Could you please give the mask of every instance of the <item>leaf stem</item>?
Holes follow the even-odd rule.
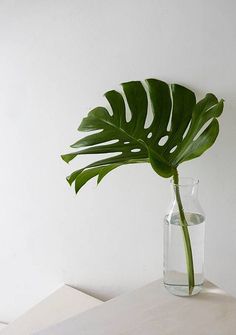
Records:
[[[174,189],[178,206],[181,223],[185,253],[188,276],[189,295],[192,295],[193,290],[195,285],[194,272],[194,268],[192,250],[190,237],[188,229],[188,224],[185,215],[184,210],[181,199],[179,187],[179,177],[177,169],[175,169],[175,171],[173,175],[174,185]]]

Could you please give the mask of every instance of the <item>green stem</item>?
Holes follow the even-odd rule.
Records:
[[[176,169],[174,174],[173,175],[174,185],[175,183],[174,188],[180,216],[184,245],[185,253],[188,276],[189,295],[191,295],[193,291],[195,285],[194,272],[194,268],[192,250],[190,237],[188,229],[188,225],[187,221],[185,217],[184,209],[182,203],[179,188],[179,178],[177,169]]]

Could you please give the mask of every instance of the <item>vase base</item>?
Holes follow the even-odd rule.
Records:
[[[165,288],[172,294],[178,296],[186,297],[193,296],[199,293],[201,290],[203,286],[203,284],[195,285],[191,293],[192,294],[190,294],[188,285],[178,285],[168,284],[164,283]]]

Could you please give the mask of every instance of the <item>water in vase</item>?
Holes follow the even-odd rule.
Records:
[[[164,221],[164,283],[167,290],[176,295],[183,296],[189,296],[188,274],[187,270],[185,250],[183,240],[183,233],[179,213],[172,213],[165,216]],[[185,212],[185,216],[188,226],[188,230],[191,242],[192,252],[194,267],[194,273],[195,285],[191,294],[192,295],[197,294],[201,289],[204,279],[203,269],[204,259],[204,242],[205,218],[202,214]]]

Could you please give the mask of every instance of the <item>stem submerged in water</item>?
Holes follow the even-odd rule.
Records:
[[[179,178],[177,168],[173,176],[174,184],[174,189],[178,206],[181,223],[185,253],[188,276],[189,295],[192,295],[193,290],[195,285],[194,272],[194,268],[192,250],[190,237],[188,229],[188,225],[187,221],[185,217],[184,209],[182,203],[179,188]]]

